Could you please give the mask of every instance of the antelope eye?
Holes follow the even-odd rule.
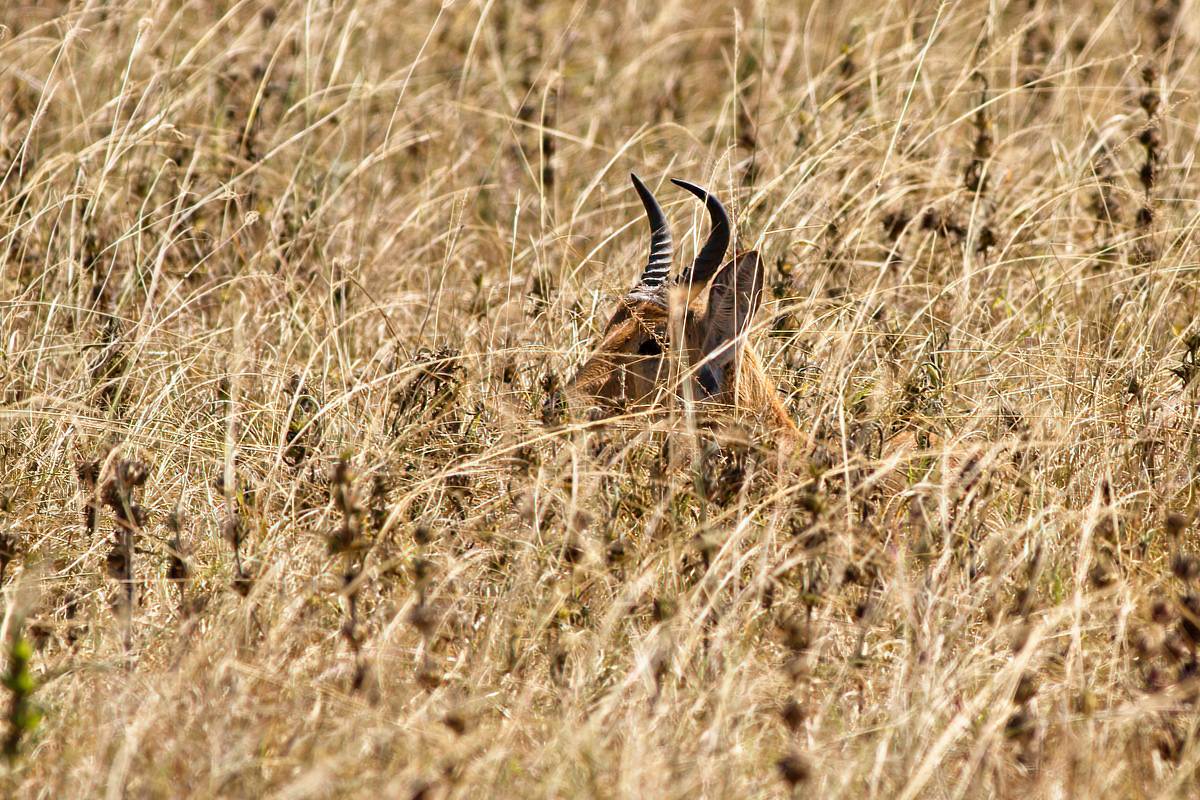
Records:
[[[638,354],[642,356],[660,356],[662,351],[659,343],[655,338],[651,337],[643,341],[638,348]]]

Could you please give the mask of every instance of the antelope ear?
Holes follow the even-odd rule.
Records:
[[[739,255],[720,270],[712,280],[708,304],[701,328],[701,365],[698,372],[698,381],[708,393],[715,396],[725,392],[732,386],[732,377],[736,375],[745,341],[745,334],[752,319],[760,306],[763,286],[763,271],[758,252],[751,251]]]

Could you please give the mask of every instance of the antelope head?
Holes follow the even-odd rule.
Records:
[[[659,202],[635,174],[630,176],[649,220],[651,235],[649,258],[635,286],[625,296],[609,321],[592,357],[579,368],[564,390],[570,404],[597,406],[610,413],[620,408],[643,409],[659,404],[672,392],[762,416],[770,426],[794,436],[799,432],[783,408],[774,387],[745,336],[762,299],[763,271],[758,252],[746,250],[722,265],[732,235],[729,217],[720,201],[705,189],[678,179],[671,181],[704,202],[712,222],[709,236],[693,262],[673,281],[670,276],[674,250],[668,224]]]

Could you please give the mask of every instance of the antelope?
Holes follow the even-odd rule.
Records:
[[[670,277],[674,252],[668,223],[659,202],[635,173],[630,177],[644,208],[650,226],[650,255],[636,284],[619,302],[591,356],[565,385],[563,393],[570,406],[590,405],[606,417],[623,410],[653,409],[669,392],[713,404],[717,409],[757,417],[774,438],[774,444],[784,456],[800,452],[806,439],[781,402],[777,389],[748,338],[749,327],[762,302],[763,268],[759,254],[752,250],[736,252],[731,260],[722,263],[731,240],[731,221],[721,201],[709,191],[684,180],[671,181],[703,202],[710,218],[711,232],[693,261],[675,280]],[[883,483],[897,465],[928,449],[911,430],[879,437],[874,482]],[[862,438],[871,438],[869,425],[852,435],[849,449],[871,455]],[[952,458],[949,465],[957,473],[960,459]]]
[[[645,209],[651,233],[649,257],[635,286],[622,298],[588,360],[577,370],[562,391],[569,405],[597,405],[604,416],[623,410],[651,409],[672,393],[711,403],[726,412],[756,416],[771,435],[777,452],[787,460],[803,452],[814,458],[817,433],[805,437],[783,407],[777,389],[748,339],[750,325],[761,304],[764,277],[761,259],[757,251],[735,251],[733,258],[722,264],[731,239],[730,218],[720,201],[706,189],[676,178],[671,182],[703,201],[711,222],[709,236],[691,264],[672,280],[673,245],[666,217],[656,198],[635,174],[630,177]],[[867,491],[891,497],[883,515],[895,525],[913,480],[900,468],[932,450],[913,429],[888,435],[877,424],[856,425],[847,441],[823,448],[825,457],[837,459],[838,453],[866,456],[866,462],[848,462],[838,471],[855,487],[864,521],[872,508]],[[950,479],[962,493],[970,493],[983,476],[997,470],[995,455],[976,450],[968,459],[944,449],[941,459],[943,480]],[[871,455],[872,428],[879,434],[876,453]]]
[[[620,301],[591,357],[578,369],[563,390],[569,404],[599,406],[602,414],[610,415],[620,408],[647,409],[659,404],[665,393],[673,391],[727,410],[759,417],[776,438],[781,450],[793,451],[800,442],[800,430],[781,404],[776,386],[768,376],[757,353],[747,340],[750,324],[762,301],[763,267],[757,251],[741,251],[722,264],[731,239],[730,219],[721,202],[711,192],[678,178],[671,181],[704,202],[712,225],[709,236],[691,264],[674,280],[670,276],[674,252],[667,218],[653,194],[634,173],[630,177],[645,209],[651,233],[649,258],[636,284]]]

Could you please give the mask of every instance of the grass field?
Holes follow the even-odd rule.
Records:
[[[718,4],[551,0],[178,2],[71,0],[0,9],[0,648],[0,794],[17,798],[295,798],[1200,797],[1200,557],[1197,538],[1200,239],[1200,4],[1195,0],[926,0]],[[708,230],[701,206],[666,180],[677,176],[714,189],[733,213],[738,240],[763,253],[767,295],[751,336],[808,443],[784,469],[756,415],[711,420],[673,410],[597,423],[544,406],[580,363],[646,260],[647,227],[629,172],[658,192],[687,260]],[[922,450],[896,456],[887,444],[914,434]]]

